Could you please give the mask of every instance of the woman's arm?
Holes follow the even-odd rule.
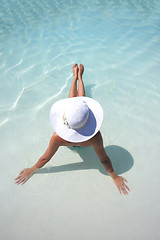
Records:
[[[54,133],[50,140],[49,145],[47,149],[43,155],[40,158],[34,166],[30,168],[27,168],[21,171],[18,176],[19,177],[15,178],[16,184],[24,184],[33,174],[33,173],[37,171],[45,165],[52,157],[56,152],[58,149],[60,145],[59,144],[59,138],[58,138],[56,133]]]
[[[107,155],[103,146],[103,140],[100,132],[99,132],[96,137],[93,146],[96,153],[104,167],[109,174],[112,178],[120,193],[128,194],[127,190],[130,191],[130,190],[126,184],[125,185],[124,181],[127,182],[127,180],[126,179],[122,177],[117,175],[114,171],[111,161]]]
[[[53,135],[50,140],[49,145],[46,151],[45,152],[40,158],[37,162],[33,167],[35,167],[37,169],[42,168],[52,157],[56,152],[58,150],[59,146],[59,142],[57,140],[56,134],[53,134]]]

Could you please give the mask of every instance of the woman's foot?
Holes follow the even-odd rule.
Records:
[[[82,78],[83,72],[84,72],[84,68],[83,64],[79,64],[78,74],[78,78]]]
[[[77,79],[78,77],[78,65],[76,64],[74,64],[72,68],[74,78]]]

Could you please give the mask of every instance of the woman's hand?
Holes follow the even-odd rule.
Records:
[[[23,184],[32,176],[35,171],[33,168],[27,168],[23,170],[19,173],[19,174],[17,178],[15,178],[15,184]]]
[[[122,194],[122,193],[126,195],[127,194],[128,194],[127,190],[130,191],[130,190],[126,184],[125,185],[124,181],[127,182],[127,181],[124,177],[118,176],[114,179],[114,182],[118,189],[121,194]]]

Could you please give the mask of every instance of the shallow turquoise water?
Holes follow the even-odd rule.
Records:
[[[159,62],[159,1],[92,1],[92,3],[85,1],[43,1],[40,3],[37,1],[1,1],[1,43],[0,58],[1,64],[0,71],[1,75],[0,86],[1,91],[0,98],[0,125],[2,129],[13,123],[18,118],[22,122],[27,116],[27,121],[31,121],[31,118],[35,119],[37,114],[41,114],[42,110],[48,117],[48,108],[53,101],[67,96],[71,82],[71,67],[74,62],[85,64],[85,72],[84,79],[87,91],[87,95],[95,98],[100,101],[103,106],[107,116],[112,118],[112,112],[120,114],[131,114],[134,119],[135,115],[135,109],[140,111],[139,116],[146,123],[146,118],[154,124],[149,113],[152,102],[156,113],[159,106],[159,70],[158,66]],[[155,116],[154,123],[157,124],[160,120]],[[146,116],[141,115],[144,109]]]
[[[150,171],[155,172],[160,164],[155,160],[159,158],[160,128],[160,84],[159,80],[160,72],[159,64],[160,54],[160,1],[156,0],[132,1],[97,1],[70,1],[39,1],[1,0],[0,5],[0,124],[1,174],[2,180],[1,193],[6,193],[2,200],[5,211],[8,207],[8,199],[17,191],[13,184],[13,179],[21,168],[32,166],[44,151],[52,134],[52,130],[49,121],[49,110],[54,101],[67,97],[72,79],[72,64],[77,63],[83,63],[85,67],[84,80],[87,96],[92,97],[100,102],[104,110],[104,120],[101,131],[104,138],[104,145],[118,145],[130,152],[134,159],[136,169],[144,169],[144,174],[150,174]],[[76,160],[76,154],[62,149],[55,157],[55,164],[64,164],[63,159],[64,154],[69,164]],[[24,188],[31,195],[39,196],[33,177]],[[58,179],[48,176],[41,176],[42,185],[44,180],[49,182],[49,189],[44,189],[47,193]],[[154,164],[150,166],[149,160],[154,158]],[[13,205],[17,209],[16,200],[9,209],[12,210]],[[148,157],[147,168],[145,170],[144,163]],[[136,179],[136,174],[131,173]]]
[[[151,127],[154,135],[154,126],[159,129],[159,71],[160,42],[159,21],[159,1],[92,1],[92,3],[85,1],[43,1],[40,3],[37,1],[1,1],[1,42],[0,59],[1,63],[0,72],[1,76],[0,81],[0,87],[1,91],[0,98],[0,125],[2,133],[1,136],[8,138],[5,132],[11,128],[13,133],[17,135],[17,131],[25,131],[26,127],[30,124],[29,129],[33,129],[35,139],[36,133],[35,124],[42,125],[45,120],[45,125],[49,130],[48,112],[52,103],[58,99],[67,97],[72,77],[72,66],[75,62],[85,64],[85,70],[84,79],[87,95],[96,99],[102,104],[105,113],[104,126],[105,130],[112,135],[112,130],[116,129],[114,138],[117,138],[116,133],[121,126],[137,128],[141,131],[149,127]],[[25,138],[25,133],[21,139]],[[21,124],[22,129],[18,126]]]

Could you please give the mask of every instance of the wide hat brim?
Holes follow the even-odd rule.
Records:
[[[103,119],[103,110],[100,104],[95,100],[91,98],[87,97],[78,97],[85,101],[87,103],[89,110],[89,116],[87,121],[85,125],[81,128],[76,130],[68,127],[65,123],[64,125],[63,115],[65,111],[65,107],[67,103],[68,104],[72,101],[74,101],[74,98],[69,98],[60,100],[54,103],[51,108],[50,113],[50,119],[51,125],[54,130],[60,137],[69,142],[76,142],[74,143],[82,142],[86,141],[93,137],[99,130],[101,126]]]

